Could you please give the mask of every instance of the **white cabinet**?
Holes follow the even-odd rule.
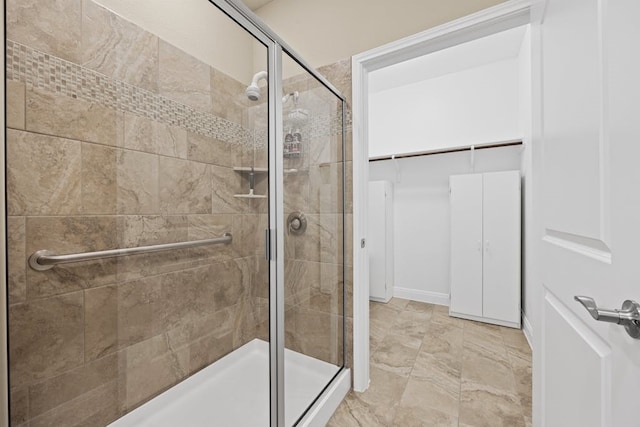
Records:
[[[394,248],[393,241],[393,187],[390,181],[371,181],[369,185],[368,225],[367,242],[369,257],[369,294],[372,301],[387,302],[393,297],[393,279],[394,275],[393,264],[394,260],[393,255]]]
[[[520,304],[521,292],[521,216],[520,174],[517,170],[479,174],[455,175],[450,177],[451,235],[451,291],[450,314],[452,316],[519,328],[521,323]]]

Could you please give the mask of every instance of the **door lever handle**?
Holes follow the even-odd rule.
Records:
[[[624,326],[628,334],[633,338],[640,339],[640,304],[631,300],[624,301],[621,309],[604,309],[598,308],[594,299],[586,296],[575,296],[574,299],[583,305],[588,312],[595,320],[600,321],[618,324]]]

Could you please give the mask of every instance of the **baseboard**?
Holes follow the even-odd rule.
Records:
[[[471,315],[449,311],[449,315],[452,317],[462,318],[463,319],[476,321],[480,322],[489,323],[502,326],[507,327],[519,329],[521,328],[521,324],[517,322],[512,322],[494,319],[478,316]]]
[[[529,321],[524,312],[522,312],[522,329],[530,348],[531,348],[533,352],[533,330],[531,325]]]
[[[450,300],[449,294],[413,289],[395,286],[393,296],[399,298],[400,298],[439,305],[449,306]]]

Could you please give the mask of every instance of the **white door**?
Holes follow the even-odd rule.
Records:
[[[451,263],[450,267],[451,283],[451,291],[450,312],[481,317],[483,313],[482,299],[483,285],[482,279],[483,271],[482,259],[483,243],[483,181],[482,174],[469,174],[467,175],[454,175],[450,177],[451,235]]]
[[[541,113],[539,146],[541,150],[533,175],[543,178],[536,209],[544,237],[540,244],[542,288],[542,303],[534,367],[534,382],[539,385],[536,395],[540,409],[534,421],[537,426],[585,427],[596,426],[629,427],[640,426],[638,399],[640,395],[640,340],[631,338],[622,326],[596,321],[574,298],[577,294],[594,298],[600,308],[619,309],[625,299],[640,300],[640,48],[640,0],[548,0],[539,24],[541,47]]]

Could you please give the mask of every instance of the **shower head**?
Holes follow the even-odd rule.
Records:
[[[261,93],[260,89],[258,85],[258,81],[262,79],[267,79],[268,75],[267,71],[260,71],[253,76],[252,80],[250,85],[246,88],[245,93],[248,99],[252,101],[258,101],[261,97]]]

